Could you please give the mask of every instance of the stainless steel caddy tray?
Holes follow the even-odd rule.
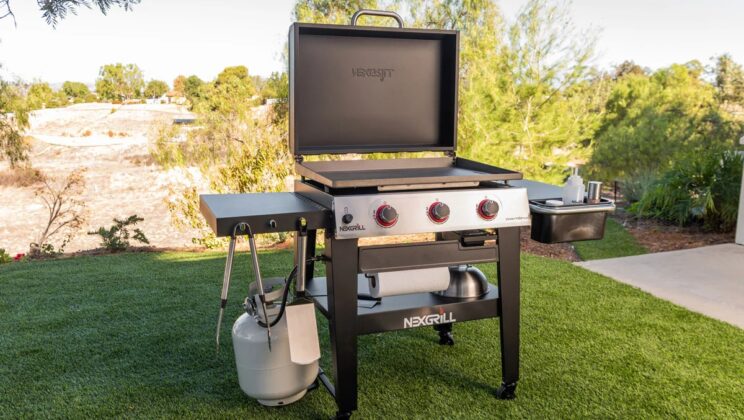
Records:
[[[531,234],[531,239],[544,243],[555,243],[603,239],[607,215],[615,210],[615,204],[610,200],[602,199],[600,203],[594,204],[582,203],[558,206],[547,206],[544,200],[530,200],[530,211],[532,215]]]

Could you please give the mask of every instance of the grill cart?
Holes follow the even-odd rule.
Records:
[[[434,327],[442,345],[454,345],[453,324],[498,316],[501,351],[501,383],[494,386],[496,398],[513,399],[519,378],[520,228],[530,226],[530,212],[539,213],[539,202],[529,202],[528,193],[535,190],[534,201],[560,195],[560,188],[522,180],[522,174],[457,156],[458,31],[403,29],[401,18],[390,12],[360,11],[352,18],[352,26],[293,23],[289,33],[289,142],[298,176],[292,193],[201,195],[201,211],[217,236],[232,236],[295,231],[295,299],[308,299],[329,322],[333,378],[319,370],[318,379],[334,397],[338,407],[337,418],[348,418],[357,407],[357,338],[361,335],[418,327]],[[564,214],[550,214],[533,236],[548,243],[567,239],[559,221],[582,214],[604,214],[608,207],[587,205]],[[355,160],[306,159],[314,155],[365,154],[396,152],[439,152],[441,157]],[[436,240],[382,245],[360,245],[361,238],[415,234],[436,233]],[[400,28],[362,27],[354,24],[360,14],[391,16],[398,21]],[[587,238],[599,236],[605,225],[603,217],[584,217],[564,225],[589,227]],[[497,276],[494,286],[471,264],[495,264]],[[324,251],[318,256],[315,242],[319,231],[323,231]],[[324,264],[326,277],[313,277],[315,262]],[[228,280],[234,248],[232,244],[225,273]],[[568,240],[582,239],[581,234],[573,234]]]

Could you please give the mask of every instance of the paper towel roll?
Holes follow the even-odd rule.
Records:
[[[433,292],[447,289],[450,279],[450,275],[448,267],[433,268],[387,272],[368,274],[370,295],[376,298],[399,295],[427,292]]]

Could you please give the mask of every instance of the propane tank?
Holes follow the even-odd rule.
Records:
[[[290,358],[289,338],[286,317],[282,317],[279,322],[271,327],[271,343],[269,348],[267,330],[258,324],[259,317],[244,312],[235,322],[232,329],[232,338],[240,387],[249,396],[258,400],[261,405],[276,406],[286,405],[296,401],[304,396],[308,388],[316,379],[319,367],[317,360],[309,364],[303,365],[292,362]],[[273,321],[277,315],[270,313],[268,318]]]

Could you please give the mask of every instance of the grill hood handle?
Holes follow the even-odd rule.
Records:
[[[403,29],[403,21],[400,15],[394,12],[390,11],[377,10],[365,9],[361,9],[354,13],[351,19],[351,26],[357,26],[357,22],[359,18],[364,15],[386,17],[394,18],[397,22],[399,27]]]

